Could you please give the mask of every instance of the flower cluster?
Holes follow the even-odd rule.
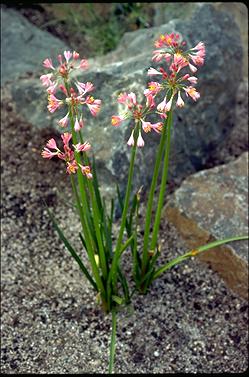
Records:
[[[165,60],[168,66],[168,72],[165,71],[163,67],[156,69],[150,67],[148,71],[148,76],[161,76],[162,81],[160,83],[156,81],[152,81],[148,83],[148,88],[144,91],[145,96],[155,98],[156,95],[162,91],[166,91],[163,101],[156,106],[159,113],[167,113],[172,107],[173,100],[177,95],[176,106],[179,107],[184,107],[184,102],[181,96],[181,92],[185,92],[186,96],[190,96],[195,101],[201,96],[194,86],[197,82],[197,77],[191,75],[196,72],[198,66],[202,66],[204,64],[205,52],[205,46],[203,42],[199,42],[195,47],[185,50],[186,42],[180,40],[180,35],[172,33],[170,34],[161,35],[155,43],[156,50],[153,53],[152,61],[159,62]],[[182,72],[182,68],[189,68],[192,74]]]
[[[67,106],[67,111],[63,118],[58,121],[59,125],[64,129],[70,124],[72,133],[66,132],[61,136],[63,143],[64,153],[59,149],[54,139],[50,139],[47,143],[41,154],[43,158],[51,159],[53,157],[57,157],[65,161],[67,166],[66,170],[68,174],[74,174],[80,168],[83,175],[88,178],[92,178],[91,170],[89,166],[82,165],[80,156],[77,155],[81,152],[86,152],[91,148],[88,142],[83,143],[81,136],[80,131],[84,126],[82,110],[82,105],[86,105],[94,117],[100,112],[101,101],[88,94],[94,90],[94,85],[90,82],[83,83],[74,78],[74,73],[78,70],[84,70],[88,68],[88,61],[85,59],[81,59],[77,52],[64,51],[64,56],[60,55],[57,57],[59,64],[56,68],[50,58],[44,59],[43,66],[50,70],[50,72],[41,76],[40,79],[48,94],[48,111],[52,113],[63,106]],[[74,142],[72,145],[74,150],[69,147],[69,142],[72,138]]]
[[[146,106],[138,105],[135,93],[121,93],[117,101],[122,104],[126,105],[127,109],[120,115],[116,115],[112,116],[112,126],[118,126],[126,119],[135,119],[135,126],[127,143],[130,147],[134,145],[134,132],[137,124],[139,128],[137,142],[137,146],[140,147],[144,146],[144,141],[141,135],[141,129],[146,132],[153,130],[159,133],[164,125],[160,122],[153,124],[145,120],[145,117],[153,111],[163,119],[167,118],[167,113],[171,110],[174,98],[177,96],[176,107],[184,107],[184,102],[181,96],[182,91],[195,101],[201,96],[194,86],[198,79],[192,74],[197,71],[197,67],[204,64],[205,52],[205,46],[203,42],[199,42],[195,47],[185,50],[186,42],[180,40],[180,35],[173,33],[162,35],[155,42],[156,50],[153,51],[152,61],[157,62],[166,61],[168,68],[168,73],[162,66],[158,69],[150,67],[148,71],[148,76],[161,76],[161,82],[154,81],[148,82],[148,88],[143,92],[146,99]],[[159,93],[165,91],[164,98],[160,103],[156,105],[155,98]],[[184,68],[190,68],[191,74],[186,72],[182,73]]]
[[[122,104],[126,106],[125,111],[120,115],[112,115],[112,125],[116,127],[120,125],[124,120],[131,119],[135,119],[135,126],[132,131],[129,139],[127,143],[129,146],[133,146],[135,142],[134,138],[134,134],[136,126],[138,125],[139,129],[138,133],[137,144],[138,147],[144,147],[144,141],[141,134],[141,129],[146,133],[150,132],[153,130],[158,133],[160,133],[163,125],[161,121],[153,124],[145,119],[147,115],[151,113],[151,110],[155,107],[155,103],[152,95],[145,97],[146,101],[146,105],[144,106],[138,103],[135,93],[131,92],[132,93],[121,93],[118,97],[117,101]]]
[[[55,68],[51,59],[49,58],[44,60],[43,65],[45,68],[51,70],[51,72],[40,77],[43,86],[47,87],[48,99],[48,105],[47,107],[49,112],[53,113],[64,105],[67,105],[68,110],[64,117],[58,121],[59,125],[62,127],[67,127],[69,120],[70,110],[74,116],[74,129],[77,133],[84,125],[81,106],[86,105],[93,116],[97,115],[100,109],[101,101],[88,94],[94,90],[94,85],[90,82],[84,83],[72,78],[74,71],[88,69],[88,61],[85,59],[81,59],[77,52],[64,51],[64,59],[62,55],[58,55],[59,66]],[[62,98],[58,98],[54,95],[58,92]]]
[[[42,152],[42,157],[45,158],[50,159],[54,157],[58,157],[60,159],[65,161],[67,166],[66,170],[68,174],[76,173],[77,169],[80,168],[83,174],[88,178],[92,178],[91,170],[89,166],[85,166],[76,161],[75,152],[79,153],[80,152],[84,152],[88,151],[91,147],[88,142],[82,143],[84,144],[79,143],[75,145],[72,143],[74,150],[70,149],[69,143],[72,137],[71,133],[65,133],[61,135],[63,143],[63,147],[64,151],[62,152],[58,147],[55,140],[53,138],[48,141]]]

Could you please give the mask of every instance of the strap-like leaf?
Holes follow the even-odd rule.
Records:
[[[221,245],[227,243],[235,241],[244,240],[248,239],[249,237],[249,236],[235,236],[237,237],[232,237],[221,240],[215,241],[199,247],[195,249],[191,250],[183,255],[176,258],[169,262],[165,265],[160,268],[155,272],[153,276],[153,281],[157,278],[164,272],[175,265],[193,256],[195,256],[202,252],[207,250]]]
[[[52,213],[47,206],[47,210],[49,215],[58,234],[60,238],[63,242],[66,247],[69,251],[73,258],[75,259],[79,266],[81,270],[89,281],[95,290],[98,291],[97,285],[96,284],[83,263],[81,259],[75,250],[69,242],[60,228],[55,219]]]

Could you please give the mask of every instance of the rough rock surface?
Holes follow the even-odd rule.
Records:
[[[126,144],[131,130],[129,124],[124,125],[117,129],[110,125],[111,115],[118,113],[117,96],[121,91],[132,91],[142,93],[148,80],[146,73],[148,68],[152,65],[151,54],[155,38],[162,33],[174,31],[180,32],[191,46],[203,39],[207,47],[207,56],[205,65],[199,70],[199,77],[201,98],[197,103],[193,103],[189,98],[186,102],[186,108],[178,111],[174,118],[174,123],[172,139],[170,180],[180,180],[189,174],[201,169],[209,158],[215,148],[228,137],[235,124],[235,112],[236,94],[241,78],[241,68],[240,64],[242,53],[238,28],[229,15],[215,10],[212,4],[200,4],[191,17],[185,20],[175,19],[162,26],[126,33],[117,50],[102,58],[90,60],[91,69],[80,76],[82,81],[93,81],[96,87],[94,96],[103,100],[102,110],[97,118],[93,118],[86,112],[86,118],[85,137],[92,143],[104,185],[108,187],[110,180],[117,181],[122,185],[126,182],[127,166],[129,159],[130,151]],[[57,113],[54,118],[47,114],[45,95],[38,79],[25,79],[11,86],[12,96],[16,103],[16,111],[37,127],[45,127],[56,124]],[[146,187],[151,179],[151,170],[153,169],[155,148],[158,144],[158,135],[145,135],[146,147],[138,153],[137,165],[139,172],[135,177],[135,186],[142,184]],[[41,67],[41,59],[37,58],[37,67]]]
[[[248,234],[248,154],[246,151],[242,156],[226,165],[218,166],[212,169],[202,171],[187,178],[171,197],[165,209],[165,214],[170,222],[172,222],[184,239],[189,247],[194,248],[211,241],[226,238],[237,235],[244,235]],[[230,288],[234,290],[243,297],[248,297],[248,241],[238,241],[210,250],[206,251],[199,256],[200,259],[210,263],[214,270],[218,271]]]
[[[49,33],[41,30],[35,27],[29,22],[19,13],[12,9],[1,8],[1,38],[2,44],[1,48],[2,52],[1,57],[1,85],[4,85],[8,81],[12,82],[20,76],[25,76],[34,74],[39,68],[38,62],[42,62],[46,57],[56,57],[60,52],[66,48],[65,44],[57,38],[53,36]]]
[[[1,192],[2,196],[1,231],[1,374],[86,374],[107,373],[111,320],[110,316],[104,317],[97,305],[93,291],[57,236],[42,204],[42,198],[46,201],[75,247],[79,247],[78,238],[79,221],[69,205],[71,198],[70,184],[60,160],[48,162],[40,158],[40,142],[49,135],[50,130],[36,130],[16,116],[11,103],[3,101],[1,115],[2,120],[1,159]],[[121,313],[118,318],[115,373],[122,374],[206,373],[243,372],[248,368],[248,302],[229,290],[216,273],[196,258],[174,268],[155,282],[147,296],[134,296],[133,307]],[[161,231],[162,255],[160,260],[162,264],[186,251],[186,246],[173,226],[164,221]],[[64,202],[58,194],[63,193]],[[128,252],[123,260],[130,257]]]

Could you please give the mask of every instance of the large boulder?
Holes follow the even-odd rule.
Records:
[[[199,172],[189,177],[182,183],[181,187],[174,192],[164,210],[164,214],[182,236],[189,248],[195,248],[211,241],[248,234],[248,151],[236,160],[227,164]],[[231,288],[243,297],[248,298],[248,241],[237,241],[206,251],[199,255],[199,258],[209,263],[224,279]]]
[[[165,25],[136,31],[125,34],[117,50],[103,57],[90,59],[90,69],[81,75],[81,81],[91,81],[96,85],[95,97],[103,100],[102,110],[97,118],[92,118],[87,111],[85,115],[86,121],[85,136],[93,146],[104,187],[110,188],[110,181],[117,180],[124,188],[126,180],[130,150],[126,145],[131,129],[131,124],[124,125],[117,129],[111,126],[111,115],[118,113],[119,107],[116,101],[117,95],[123,91],[132,91],[142,94],[148,82],[147,69],[152,65],[151,56],[154,41],[161,33],[170,32],[180,32],[191,47],[200,41],[206,42],[207,54],[205,65],[199,70],[199,77],[201,97],[197,103],[187,99],[185,108],[177,111],[174,117],[174,121],[170,162],[170,180],[176,182],[196,171],[202,169],[215,147],[221,143],[233,129],[235,122],[235,110],[236,94],[241,78],[241,65],[242,49],[240,43],[240,34],[237,26],[228,14],[216,10],[212,4],[200,3],[189,18],[172,20]],[[10,87],[16,106],[16,111],[37,127],[56,126],[57,113],[52,117],[47,112],[45,94],[39,83],[38,72],[42,62],[42,58],[36,57],[37,79],[20,80]],[[135,178],[135,186],[142,184],[147,188],[150,181],[154,162],[155,149],[160,141],[157,134],[145,136],[146,146],[138,154]],[[51,52],[48,47],[46,57]]]
[[[4,85],[8,81],[12,82],[16,79],[23,75],[32,74],[37,71],[38,66],[43,60],[49,56],[55,57],[61,50],[66,48],[66,45],[61,41],[47,32],[39,29],[33,25],[24,17],[15,10],[2,7],[1,10],[1,38],[2,44],[1,48],[2,52],[1,57],[1,85]]]

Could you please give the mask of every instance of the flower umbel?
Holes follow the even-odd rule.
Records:
[[[146,117],[151,113],[155,106],[155,103],[152,94],[145,95],[143,98],[145,103],[144,105],[138,103],[136,94],[134,92],[126,93],[126,92],[120,94],[117,99],[118,103],[125,105],[126,109],[123,111],[121,115],[113,115],[111,120],[112,126],[116,127],[120,126],[123,121],[128,120],[133,120],[133,129],[127,143],[128,146],[134,146],[135,142],[134,135],[134,130],[138,127],[137,146],[142,148],[144,145],[144,141],[141,134],[141,129],[146,133],[150,132],[153,130],[158,133],[160,133],[162,129],[162,122],[153,124],[147,120],[146,122]]]
[[[57,57],[59,65],[55,67],[50,57],[44,60],[43,65],[45,68],[51,70],[51,72],[40,77],[43,86],[47,87],[48,99],[48,107],[49,112],[53,113],[58,109],[64,106],[67,106],[67,114],[57,123],[62,127],[67,127],[68,123],[68,115],[71,110],[75,118],[75,131],[79,131],[83,126],[82,114],[80,118],[82,122],[78,121],[79,113],[82,113],[82,105],[87,105],[88,108],[93,116],[95,116],[99,113],[101,105],[101,100],[95,99],[91,96],[86,96],[86,94],[94,90],[94,85],[90,82],[83,83],[73,77],[75,72],[85,70],[88,68],[88,62],[85,58],[80,60],[79,54],[75,51],[73,53],[70,51],[64,51],[64,54]],[[58,99],[55,94],[59,96]]]
[[[66,161],[66,170],[68,174],[75,174],[78,168],[80,167],[82,171],[88,178],[92,178],[91,170],[89,166],[84,166],[78,163],[75,157],[75,153],[85,152],[90,150],[91,146],[88,142],[82,143],[84,144],[79,143],[75,145],[73,143],[74,152],[69,146],[69,142],[72,138],[72,135],[69,133],[65,133],[61,135],[63,143],[63,147],[64,151],[62,152],[57,146],[56,142],[53,138],[48,141],[41,154],[43,158],[46,158],[50,159],[54,157],[58,157],[60,159]]]
[[[182,70],[189,68],[191,72],[195,73],[198,67],[204,65],[205,53],[205,46],[203,42],[199,42],[195,47],[186,50],[186,42],[181,40],[181,38],[179,34],[172,33],[170,34],[161,35],[155,42],[155,47],[158,49],[153,52],[152,60],[156,62],[161,62],[165,60],[168,67],[167,73],[163,67],[157,69],[150,67],[148,71],[148,76],[156,76],[160,77],[162,81],[160,83],[155,81],[149,83],[148,88],[144,92],[145,96],[152,95],[154,99],[160,92],[164,92],[164,100],[158,104],[157,109],[160,113],[167,113],[171,108],[173,104],[173,100],[177,94],[176,107],[183,107],[185,104],[181,96],[181,92],[185,93],[187,97],[190,96],[195,101],[200,97],[200,93],[192,86],[197,84],[197,77],[191,75],[187,73],[182,74]],[[188,81],[192,85],[188,86]]]

